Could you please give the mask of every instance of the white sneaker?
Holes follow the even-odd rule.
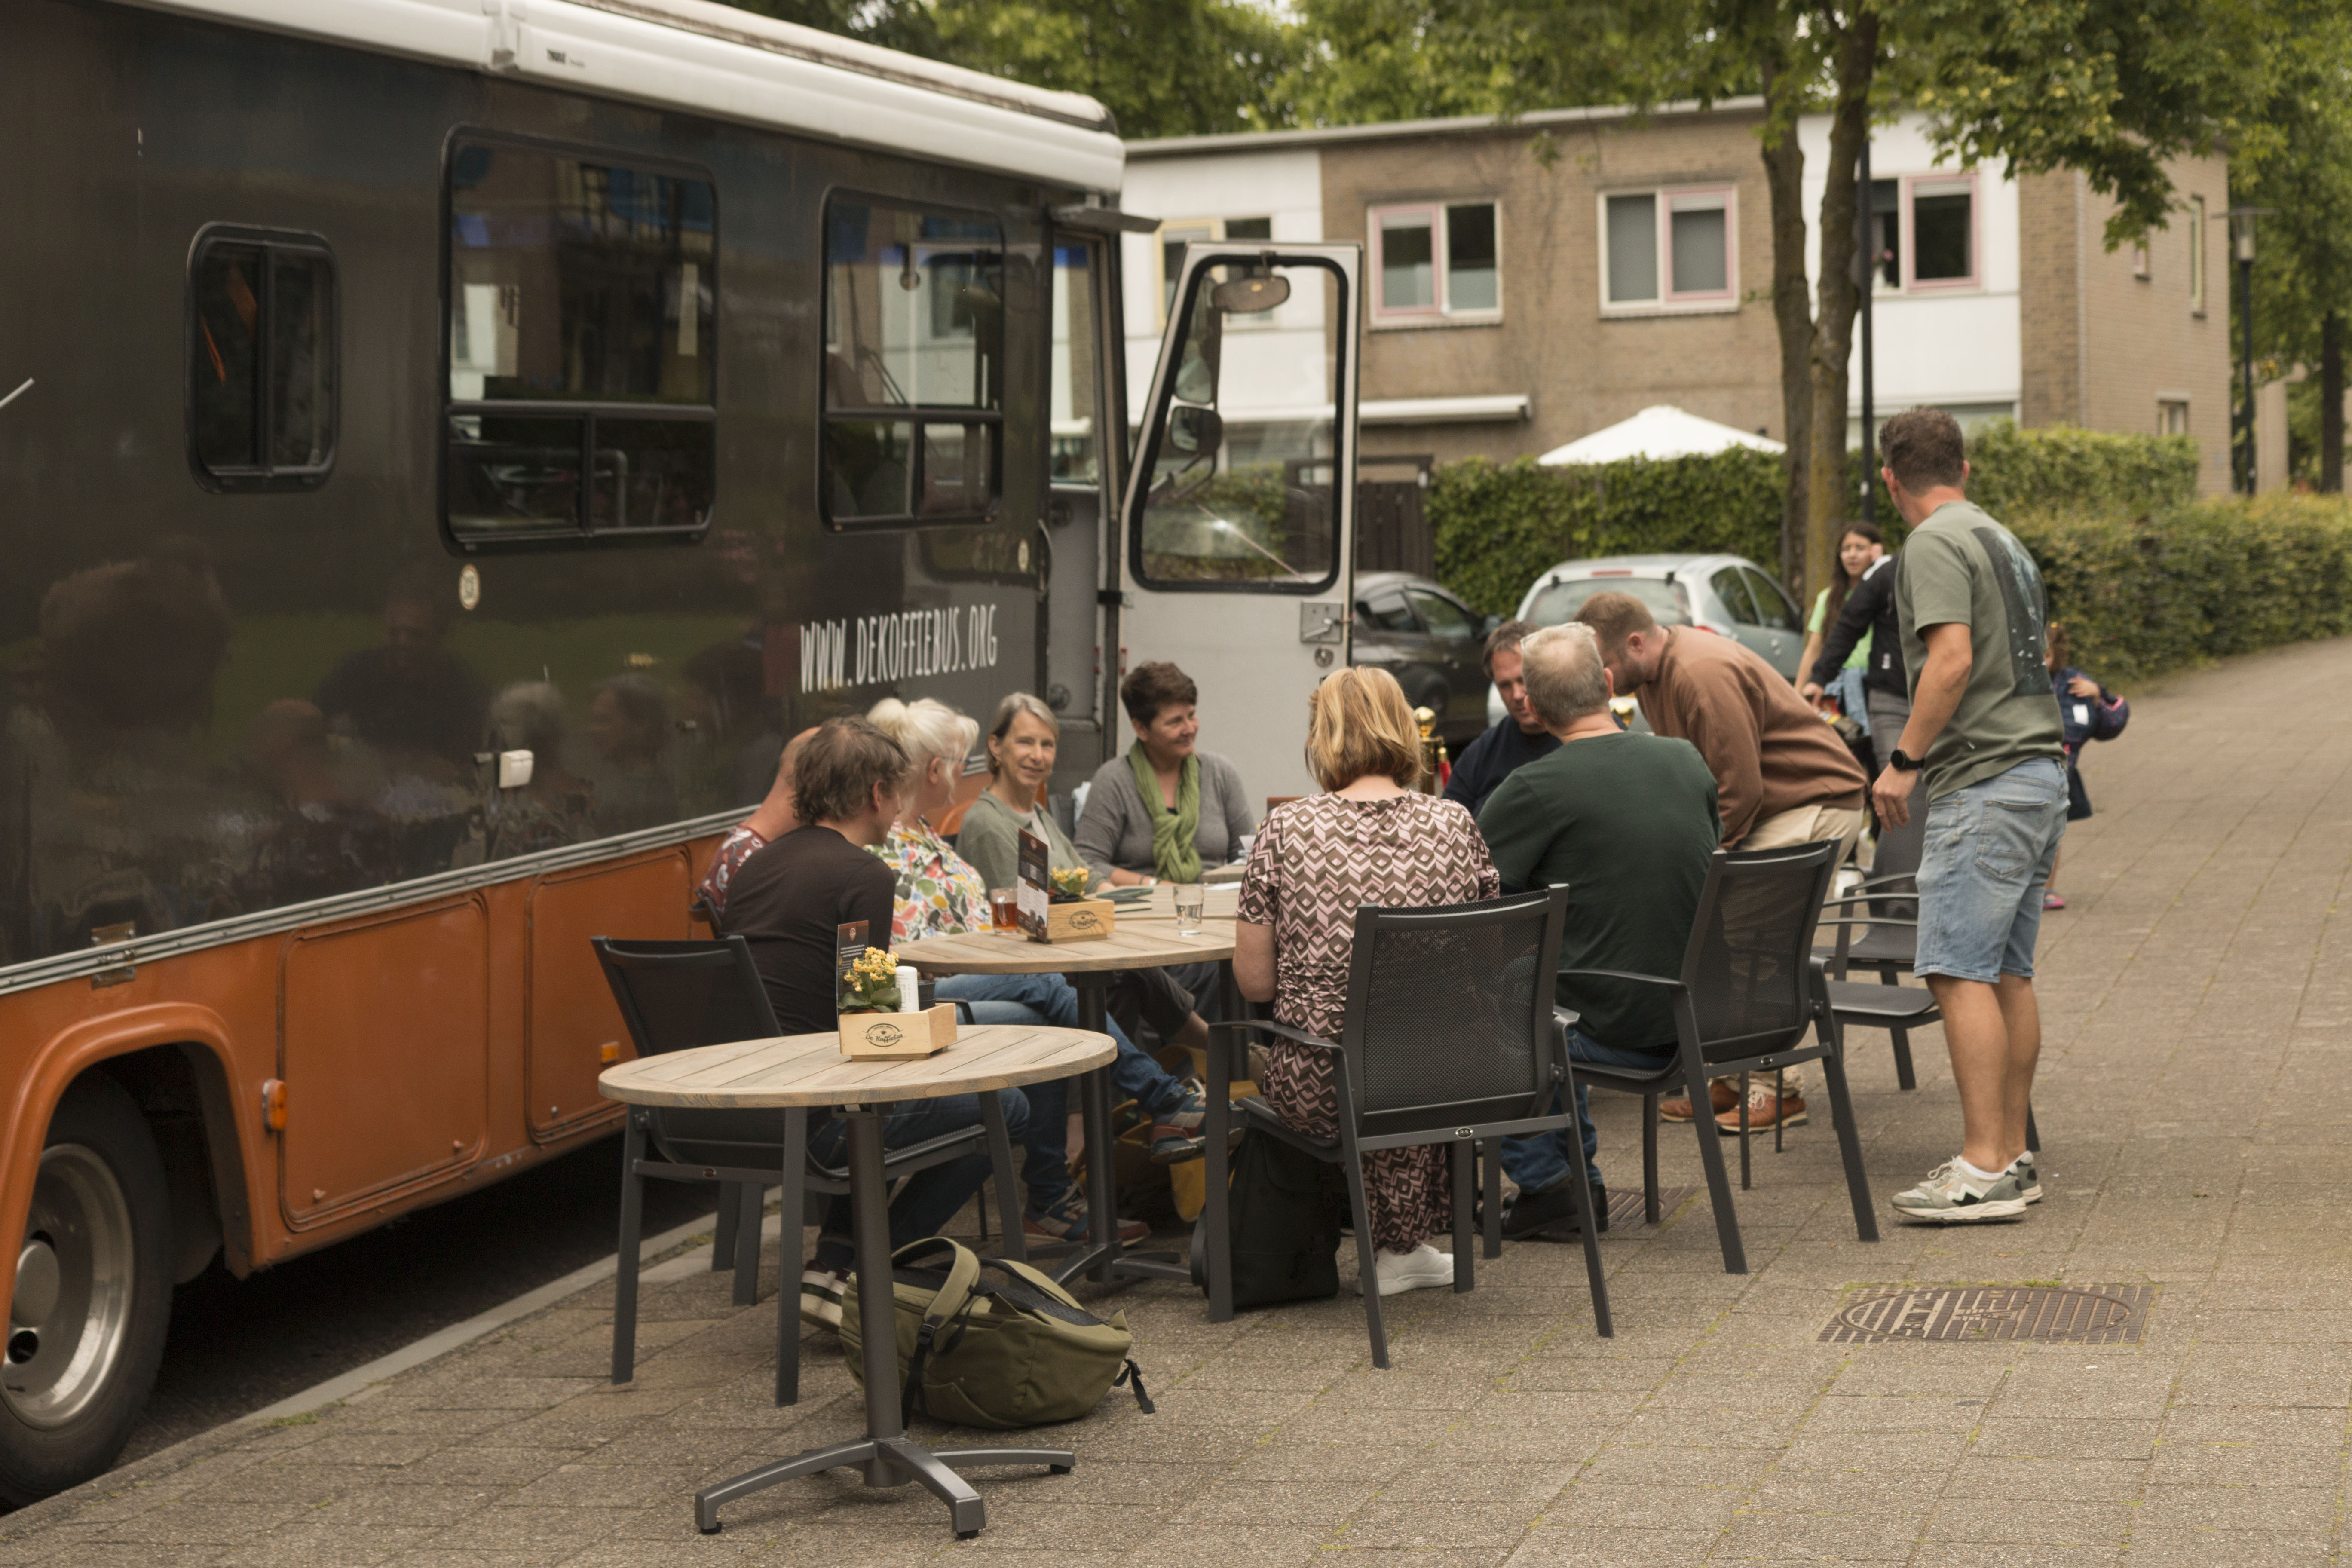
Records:
[[[800,1315],[803,1321],[814,1327],[839,1330],[842,1322],[843,1299],[847,1279],[845,1275],[826,1269],[813,1261],[805,1267],[801,1284]]]
[[[1382,1247],[1376,1254],[1375,1268],[1379,1295],[1386,1297],[1418,1289],[1453,1284],[1454,1274],[1454,1257],[1425,1242],[1409,1252],[1396,1252]],[[1362,1283],[1360,1278],[1358,1293],[1362,1294]]]

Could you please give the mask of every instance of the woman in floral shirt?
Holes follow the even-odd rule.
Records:
[[[963,762],[978,737],[977,722],[932,699],[908,703],[887,698],[868,712],[868,721],[898,741],[913,763],[908,798],[887,839],[871,851],[889,864],[898,877],[892,947],[936,936],[990,930],[993,921],[981,875],[931,828],[928,817],[947,808],[961,784]],[[1085,1202],[1070,1190],[1067,1170],[1065,1085],[1059,1080],[1030,1087],[1031,1114],[1024,1176],[1028,1194],[1026,1230],[1041,1238],[1084,1235]],[[1135,1099],[1152,1117],[1151,1157],[1160,1163],[1201,1157],[1206,1101],[1199,1089],[1167,1074],[1111,1020],[1108,1026],[1119,1049],[1110,1069],[1116,1093]],[[939,997],[971,1005],[977,1023],[1037,1021],[1070,1027],[1077,1024],[1076,994],[1063,975],[948,976],[939,984]],[[1123,1242],[1149,1235],[1149,1226],[1121,1226]]]

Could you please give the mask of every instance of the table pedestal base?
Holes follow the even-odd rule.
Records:
[[[881,1119],[872,1105],[845,1105],[839,1109],[845,1123],[857,1285],[861,1309],[869,1303],[889,1303],[878,1323],[861,1313],[863,1376],[867,1434],[864,1438],[818,1448],[706,1488],[696,1494],[696,1524],[705,1535],[719,1531],[719,1508],[730,1501],[796,1478],[849,1465],[863,1465],[867,1487],[890,1488],[916,1482],[949,1505],[957,1536],[973,1538],[984,1525],[984,1504],[951,1466],[1043,1464],[1057,1474],[1074,1468],[1075,1455],[1065,1449],[996,1447],[930,1450],[905,1437],[901,1410]],[[788,1262],[784,1289],[792,1288]]]
[[[1043,1465],[1055,1473],[1069,1473],[1076,1460],[1069,1450],[1037,1448],[973,1448],[930,1450],[903,1436],[866,1438],[817,1448],[706,1489],[696,1495],[697,1524],[703,1534],[719,1531],[719,1510],[722,1504],[785,1481],[844,1466],[863,1465],[869,1488],[919,1484],[950,1507],[954,1531],[961,1540],[975,1537],[985,1523],[983,1501],[952,1468],[958,1465]]]
[[[1151,1278],[1191,1283],[1190,1268],[1171,1253],[1139,1254],[1126,1251],[1118,1238],[1110,1071],[1108,1066],[1087,1072],[1079,1081],[1087,1169],[1088,1240],[1028,1246],[1029,1260],[1059,1257],[1060,1262],[1048,1271],[1056,1283],[1065,1284],[1085,1273],[1105,1287],[1127,1279]],[[1078,1027],[1098,1034],[1108,1033],[1107,989],[1114,974],[1082,972],[1067,975],[1078,997]]]

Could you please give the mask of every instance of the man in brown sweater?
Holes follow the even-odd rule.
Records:
[[[1848,854],[1864,825],[1867,777],[1837,736],[1780,673],[1741,643],[1697,627],[1660,628],[1648,607],[1632,595],[1604,592],[1588,599],[1575,617],[1593,628],[1617,694],[1638,696],[1644,717],[1654,733],[1686,740],[1699,751],[1717,778],[1724,848],[1762,849],[1835,838]],[[1769,1081],[1750,1086],[1749,1128],[1797,1125],[1808,1119],[1797,1078],[1790,1073],[1778,1097]],[[1710,1089],[1718,1124],[1736,1133],[1739,1121],[1737,1088],[1730,1080],[1718,1080]],[[1685,1101],[1663,1103],[1660,1114],[1671,1120],[1688,1120],[1692,1110]]]

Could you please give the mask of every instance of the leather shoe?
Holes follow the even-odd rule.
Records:
[[[1577,1233],[1577,1212],[1570,1177],[1549,1188],[1533,1193],[1523,1191],[1505,1205],[1499,1227],[1505,1238],[1524,1239],[1556,1227],[1572,1235]],[[1608,1203],[1605,1189],[1597,1183],[1591,1185],[1598,1230],[1604,1232],[1608,1229]]]
[[[1738,1091],[1732,1080],[1717,1079],[1710,1083],[1710,1100],[1713,1110],[1718,1113],[1736,1110],[1738,1101]],[[1662,1121],[1675,1122],[1690,1122],[1693,1119],[1691,1101],[1685,1096],[1660,1101],[1659,1114]]]
[[[1802,1125],[1809,1120],[1806,1104],[1801,1095],[1792,1094],[1777,1099],[1771,1083],[1752,1084],[1748,1112],[1748,1131],[1751,1133],[1772,1131],[1776,1124],[1786,1128]],[[1735,1093],[1732,1108],[1718,1114],[1715,1121],[1726,1135],[1737,1136],[1740,1131],[1740,1119]]]

